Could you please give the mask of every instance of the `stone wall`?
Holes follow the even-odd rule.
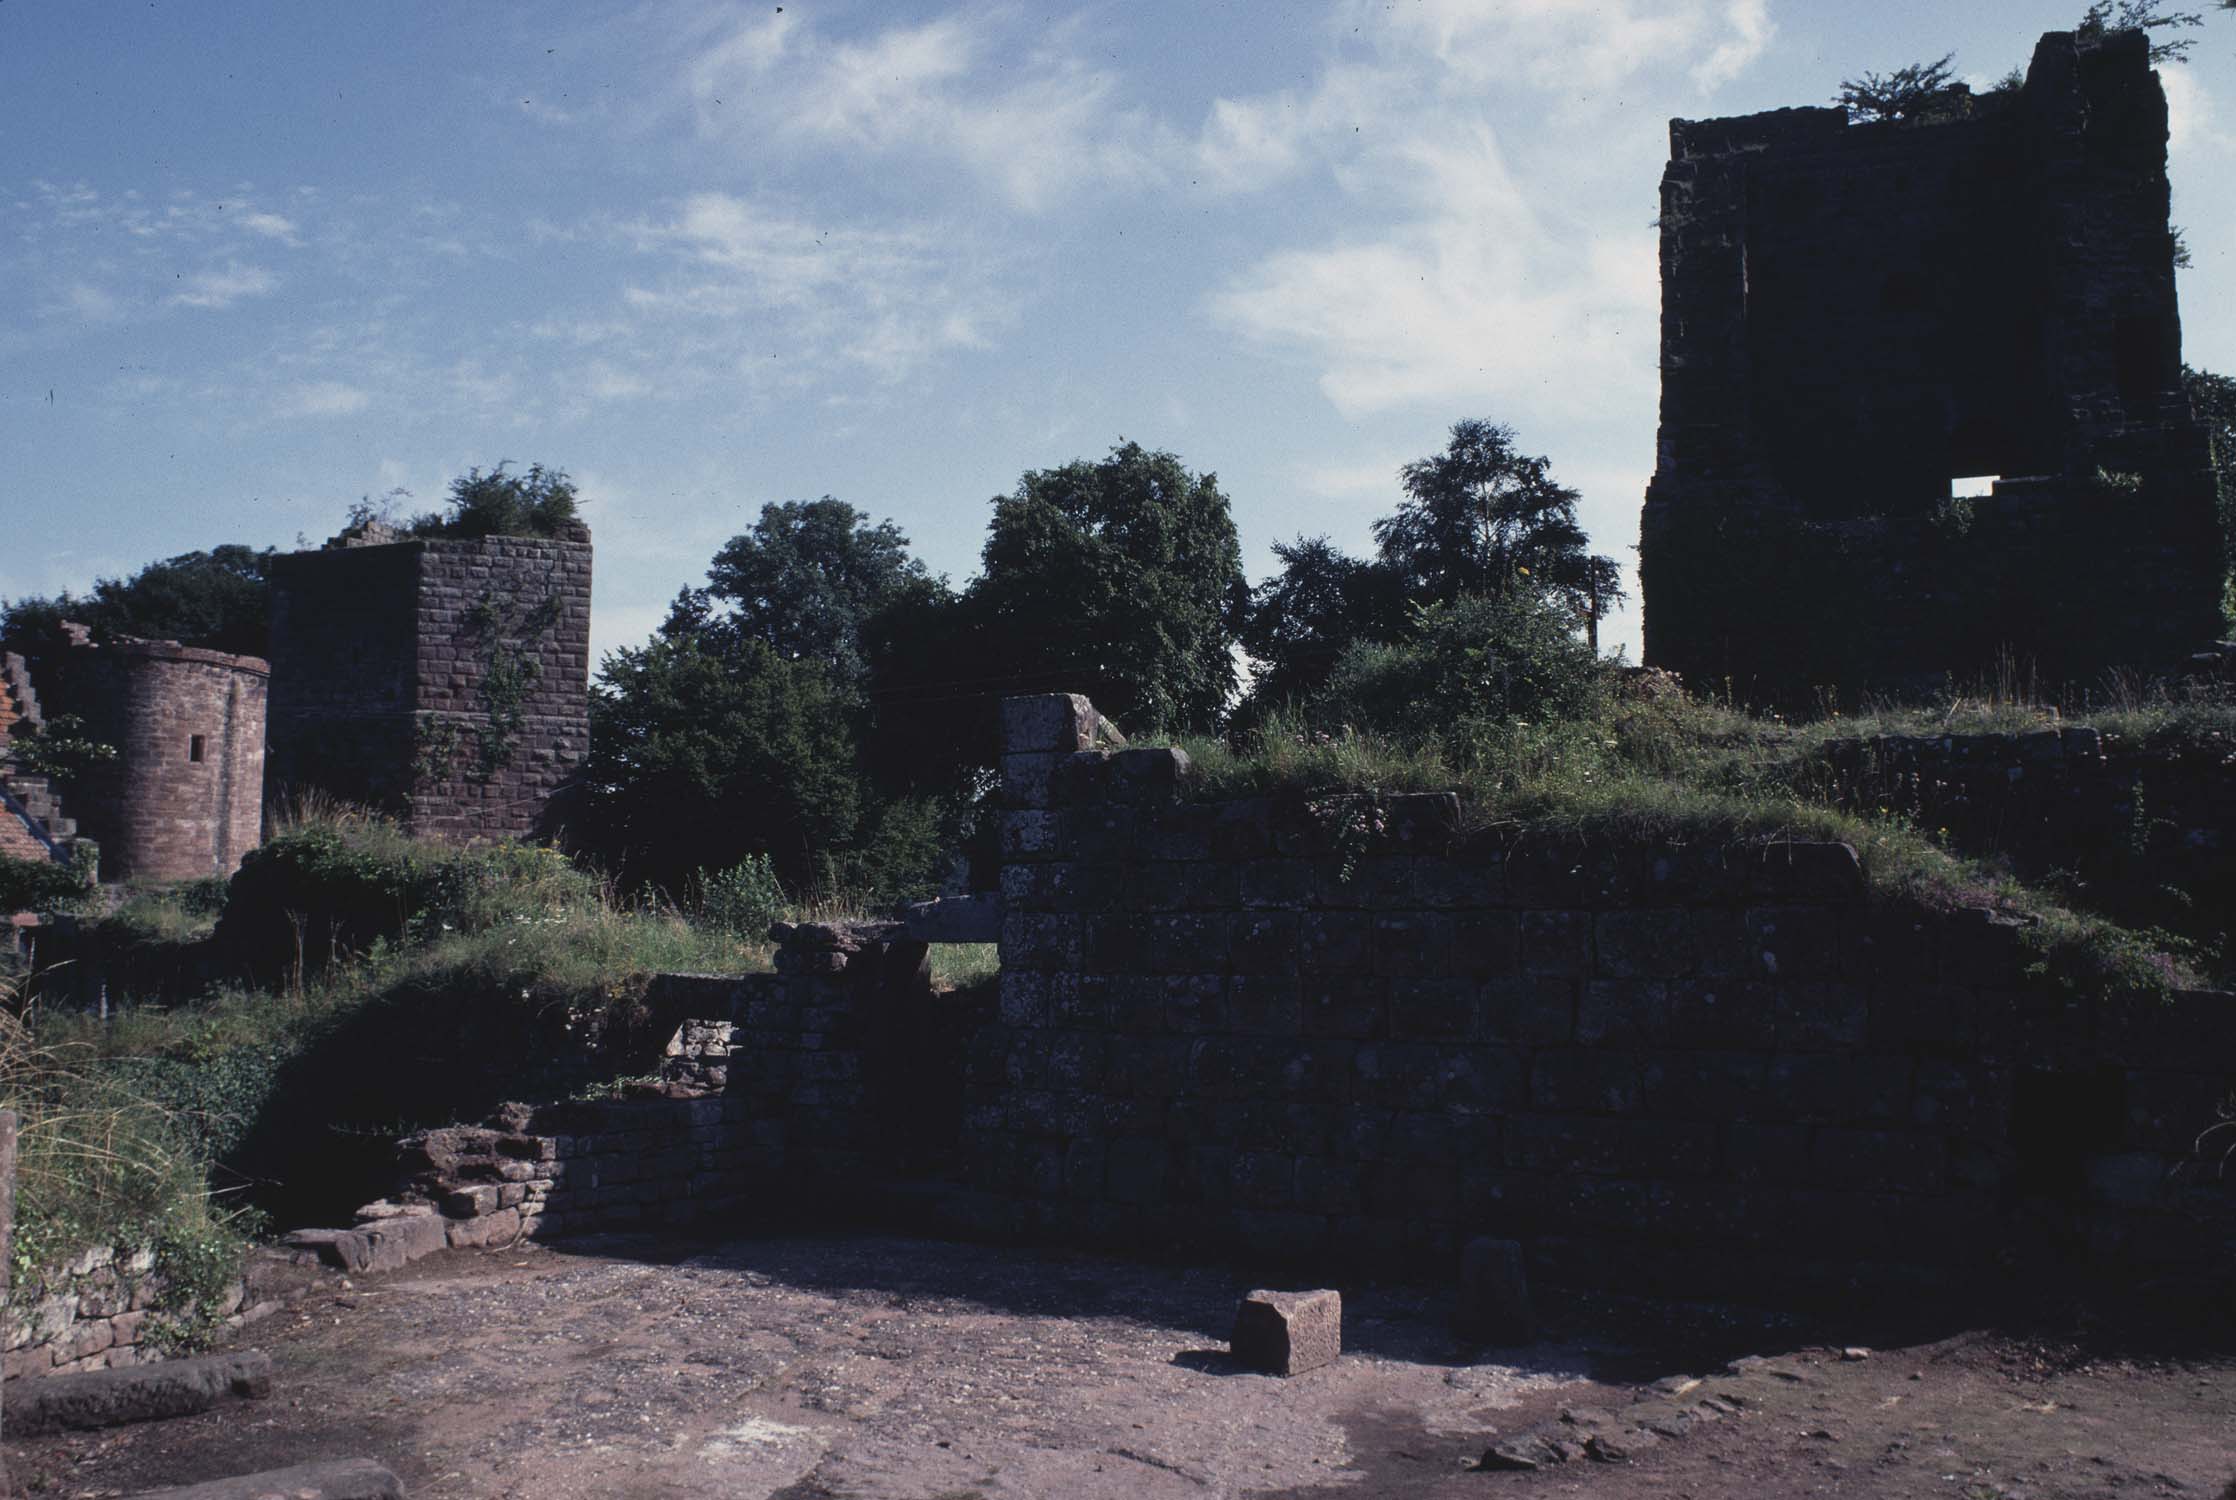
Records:
[[[1013,700],[1009,721],[1000,1017],[976,1035],[960,1152],[969,1177],[1033,1232],[1440,1268],[1477,1233],[1525,1240],[1537,1274],[1637,1289],[1820,1290],[1867,1276],[1877,1285],[1982,1277],[2014,1258],[2072,1249],[2140,1269],[2217,1262],[2235,1226],[2228,1190],[2197,1162],[2194,1147],[2236,1078],[2236,1001],[2217,993],[2097,1005],[2045,989],[2019,926],[1988,911],[1934,911],[1873,898],[1846,845],[1632,849],[1464,827],[1446,795],[1188,802],[1177,751],[1094,752],[1084,699]]]
[[[102,847],[105,880],[168,881],[230,875],[261,838],[269,666],[265,661],[161,641],[132,641],[78,649],[72,687],[90,736],[117,748],[117,760],[84,778],[71,803],[79,823]]]
[[[499,1246],[517,1239],[657,1228],[674,1229],[730,1220],[742,1199],[747,1168],[742,1147],[743,1099],[709,1094],[702,1097],[644,1098],[531,1106],[508,1105],[484,1127],[455,1127],[419,1133],[402,1143],[404,1186],[400,1203],[375,1204],[362,1211],[360,1229],[424,1211],[442,1226],[429,1248]]]
[[[587,750],[591,551],[586,528],[573,541],[506,537],[340,546],[276,558],[273,571],[273,690],[270,785],[281,794],[315,787],[396,813],[414,832],[458,836],[520,835],[547,829],[554,799],[571,782]]]
[[[995,996],[933,993],[922,938],[937,919],[778,927],[775,974],[662,977],[659,1009],[682,1020],[659,1075],[619,1101],[508,1108],[487,1126],[413,1138],[406,1197],[434,1246],[651,1226],[731,1226],[745,1213],[815,1211],[941,1229],[1449,1275],[1470,1236],[1522,1240],[1536,1276],[1633,1291],[1820,1296],[1855,1287],[1987,1286],[2039,1267],[2145,1278],[2222,1275],[2236,1232],[2236,1198],[2199,1145],[2236,1085],[2236,997],[2212,993],[2103,1000],[2046,980],[2022,920],[1984,909],[1936,909],[1874,895],[1845,844],[1644,847],[1470,826],[1452,795],[1285,796],[1199,802],[1178,751],[1119,750],[1083,698],[1012,699],[1005,712],[1002,969]],[[352,1234],[407,1210],[388,1202]]]
[[[2221,556],[2208,447],[2183,392],[2166,173],[2166,105],[2140,32],[2116,32],[2092,43],[2063,32],[2042,37],[2022,89],[1978,97],[1953,89],[1919,120],[1851,125],[1842,109],[1788,109],[1733,119],[1674,122],[1661,202],[1662,396],[1657,466],[1641,524],[1646,661],[1751,699],[1806,698],[1818,687],[1922,689],[1986,669],[2005,650],[2053,680],[2088,678],[2109,665],[2177,666],[2218,633]],[[1952,479],[2000,475],[1990,496],[1952,503]]]
[[[1893,812],[1973,853],[2007,859],[2022,875],[2080,881],[2100,900],[2173,888],[2207,925],[2222,926],[2236,896],[2236,744],[2207,737],[2158,744],[2103,734],[2088,726],[2060,726],[2013,734],[1908,735],[1832,741],[1822,751],[1831,794],[1850,806]]]
[[[152,1363],[200,1347],[216,1336],[262,1319],[298,1298],[313,1282],[287,1253],[253,1255],[244,1269],[201,1297],[184,1290],[165,1274],[152,1247],[128,1245],[90,1247],[65,1265],[37,1273],[11,1288],[3,1321],[5,1354],[0,1356],[0,1372],[9,1380]]]

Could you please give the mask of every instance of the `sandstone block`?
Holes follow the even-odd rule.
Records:
[[[433,1215],[409,1215],[363,1227],[360,1232],[369,1243],[371,1253],[366,1269],[376,1272],[398,1269],[447,1246],[448,1238],[445,1220]]]
[[[63,1430],[85,1430],[203,1412],[227,1400],[263,1398],[271,1391],[270,1357],[261,1351],[168,1361],[52,1377],[10,1385],[6,1419],[11,1436],[31,1436]]]
[[[1341,1353],[1341,1297],[1334,1289],[1301,1292],[1251,1291],[1239,1307],[1230,1343],[1234,1357],[1258,1370],[1289,1377],[1333,1363]]]

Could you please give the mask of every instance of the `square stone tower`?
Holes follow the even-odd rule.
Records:
[[[571,784],[587,751],[589,639],[592,555],[588,529],[577,524],[565,539],[510,537],[353,542],[277,558],[273,568],[268,786],[279,799],[314,789],[395,814],[414,832],[458,837],[529,835],[552,831],[555,797]]]
[[[1646,661],[1756,701],[1804,698],[1819,687],[1925,689],[1982,671],[2006,654],[2052,681],[2086,679],[2114,665],[2175,665],[2219,634],[2222,566],[2208,443],[2183,394],[2166,164],[2167,108],[2142,32],[2043,35],[2021,88],[1980,96],[1951,88],[1917,119],[1853,124],[1842,109],[1790,109],[1720,121],[1675,121],[1662,192],[1662,396],[1657,463],[1642,518],[1641,562]]]

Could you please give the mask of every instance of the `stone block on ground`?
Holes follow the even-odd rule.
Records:
[[[361,1225],[358,1231],[370,1244],[369,1270],[378,1272],[400,1269],[427,1255],[446,1248],[448,1241],[448,1227],[441,1217],[429,1214],[400,1217]]]
[[[406,1491],[393,1473],[371,1460],[355,1459],[310,1463],[277,1470],[140,1493],[127,1500],[405,1500]]]
[[[1533,1342],[1536,1332],[1521,1247],[1517,1241],[1482,1237],[1470,1240],[1463,1246],[1457,1324],[1461,1336],[1495,1345],[1515,1345]]]
[[[1333,1363],[1341,1353],[1341,1297],[1334,1289],[1301,1292],[1251,1291],[1239,1307],[1231,1339],[1231,1351],[1238,1360],[1258,1370],[1289,1377]]]
[[[271,1379],[270,1357],[259,1351],[160,1362],[10,1383],[6,1420],[10,1436],[31,1436],[63,1430],[86,1430],[200,1413],[228,1400],[260,1398],[269,1395]]]
[[[322,1262],[348,1272],[363,1272],[371,1268],[373,1248],[370,1236],[359,1230],[308,1228],[292,1231],[283,1237],[282,1244],[296,1249],[314,1252]]]

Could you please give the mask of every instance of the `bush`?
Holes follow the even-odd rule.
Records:
[[[786,895],[766,854],[753,854],[723,872],[701,871],[693,883],[691,907],[698,924],[754,942],[764,940],[769,927],[782,918],[786,904]]]
[[[80,868],[44,860],[26,860],[0,855],[0,912],[73,910],[86,900],[93,889],[93,883]]]
[[[1500,598],[1469,597],[1416,609],[1413,639],[1396,645],[1362,643],[1350,647],[1337,663],[1314,717],[1412,743],[1506,721],[1574,718],[1589,713],[1604,691],[1605,672],[1591,648],[1576,635],[1569,615],[1535,593],[1519,592]]]
[[[263,978],[313,975],[344,954],[363,952],[384,941],[428,941],[448,932],[477,933],[503,925],[547,922],[598,904],[602,896],[597,882],[550,848],[505,841],[456,845],[412,839],[392,824],[371,815],[321,816],[296,824],[248,854],[233,879],[217,933],[218,947],[242,973]]]
[[[243,1246],[237,1225],[213,1209],[206,1183],[207,1159],[190,1124],[133,1085],[135,1081],[110,1069],[86,1047],[42,1045],[12,1013],[0,1006],[0,1104],[19,1114],[15,1220],[10,1269],[16,1284],[28,1285],[90,1246],[154,1247],[160,1268],[177,1273],[182,1256],[194,1263],[173,1301],[192,1301],[235,1272]],[[175,1341],[190,1344],[209,1331],[207,1318],[174,1327]]]

